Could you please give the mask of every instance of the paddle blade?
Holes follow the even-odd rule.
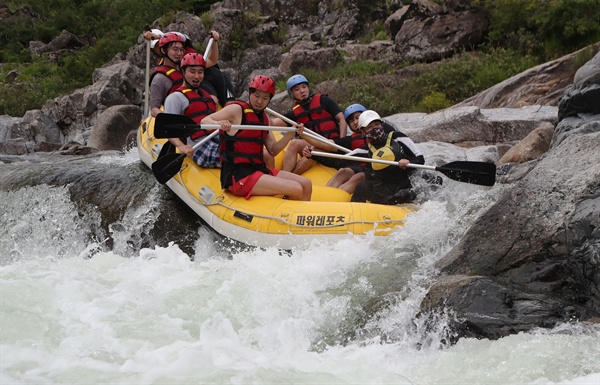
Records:
[[[167,154],[176,152],[176,146],[171,143],[170,141],[166,141],[163,145],[160,152],[159,153],[158,157],[159,159],[163,157]]]
[[[156,116],[154,126],[154,138],[184,138],[189,136],[196,132],[200,129],[200,125],[196,124],[190,117],[183,115],[165,113],[161,113]]]
[[[458,181],[487,186],[492,186],[495,184],[496,174],[496,168],[495,164],[486,162],[464,161],[455,161],[442,166],[435,167],[435,169],[450,178]]]
[[[159,183],[164,184],[180,171],[184,160],[186,156],[185,154],[172,153],[168,153],[163,156],[158,158],[152,165],[152,170],[155,176]]]

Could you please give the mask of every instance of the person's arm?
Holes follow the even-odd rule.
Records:
[[[181,139],[177,138],[169,138],[168,141],[170,142],[178,148],[181,152],[182,153],[186,154],[188,157],[193,158],[194,151],[193,147],[182,141]]]
[[[271,117],[270,119],[271,123],[270,124],[275,126],[288,127],[293,126],[284,120],[280,118],[276,117]],[[295,117],[292,111],[289,111],[282,115],[288,119],[288,120],[295,121]]]
[[[286,122],[279,118],[276,117],[271,119],[271,123],[270,124],[274,126],[286,127],[289,126]]]
[[[288,144],[295,136],[297,132],[300,133],[304,130],[304,124],[298,124],[296,131],[289,131],[277,142],[271,130],[265,140],[265,147],[271,156],[275,156],[279,154]],[[272,125],[270,121],[268,125]]]
[[[182,115],[184,114],[189,105],[189,100],[180,92],[175,92],[167,96],[164,103],[164,112],[166,113]]]
[[[213,43],[211,47],[211,49],[209,53],[208,58],[206,58],[207,67],[211,67],[217,64],[219,59],[219,49],[218,47],[219,33],[213,30],[213,31],[209,32],[213,39]]]
[[[170,89],[172,83],[170,79],[165,75],[161,73],[157,73],[153,78],[150,87],[150,101],[151,115],[154,117],[161,112],[160,106],[161,107]]]
[[[334,146],[327,143],[335,143],[335,141],[329,139],[321,140],[314,139],[314,138],[305,134],[301,136],[305,141],[314,147],[315,147],[315,150],[319,151],[334,152],[334,153],[338,151],[338,149]]]
[[[165,99],[164,108],[164,113],[179,114],[183,114],[185,110],[189,105],[189,101],[181,92],[176,92],[171,94]],[[185,154],[192,159],[194,150],[190,145],[178,138],[169,138],[168,140],[180,150],[180,152]]]
[[[347,123],[344,117],[343,112],[339,106],[332,98],[327,95],[323,95],[321,98],[321,103],[323,107],[336,121],[339,129],[340,137],[344,137],[347,136]]]
[[[279,141],[276,141],[273,134],[270,130],[265,140],[265,146],[270,155],[274,157],[280,153],[294,137],[296,132],[292,131],[287,132]]]
[[[425,159],[421,152],[414,142],[405,134],[401,132],[395,131],[393,139],[398,142],[404,149],[407,156],[408,162],[404,163],[408,163],[425,164]]]
[[[217,124],[221,125],[221,128],[229,134],[234,135],[237,130],[232,130],[231,127],[233,125],[240,125],[242,118],[242,107],[238,104],[231,104],[226,106],[220,110],[214,113],[209,115],[202,119],[201,124]]]
[[[340,136],[341,137],[346,137],[347,135],[347,123],[344,117],[343,112],[341,112],[336,115],[333,117],[337,120],[339,128]]]

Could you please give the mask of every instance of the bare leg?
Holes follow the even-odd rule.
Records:
[[[280,171],[277,176],[265,174],[257,181],[252,190],[252,195],[276,195],[281,194],[293,200],[309,201],[311,199],[312,191],[312,184],[309,179],[286,171]]]
[[[266,148],[264,149],[263,150],[263,158],[267,168],[275,168],[275,160],[273,156],[269,154]]]
[[[287,146],[283,161],[282,170],[285,171],[291,172],[295,169],[298,159],[298,154],[302,154],[303,148],[309,144],[301,139],[293,139]]]
[[[327,183],[326,186],[339,188],[337,187],[339,187],[344,183],[348,181],[355,173],[354,172],[351,168],[340,168],[334,175]]]
[[[304,157],[303,157],[298,160],[296,165],[292,172],[295,174],[300,175],[306,171],[314,164],[314,160]]]
[[[366,180],[366,176],[364,172],[360,172],[351,177],[348,181],[340,185],[339,188],[349,193],[349,194],[353,194],[358,184]]]

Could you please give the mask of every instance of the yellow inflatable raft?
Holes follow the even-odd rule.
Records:
[[[395,206],[350,202],[350,195],[340,189],[324,186],[336,170],[316,164],[303,175],[312,180],[313,186],[312,200],[308,202],[288,200],[280,196],[254,196],[247,200],[222,189],[220,183],[220,169],[199,168],[191,159],[186,157],[179,172],[165,183],[172,191],[192,209],[216,232],[226,237],[251,245],[261,247],[273,246],[284,249],[306,246],[315,240],[328,241],[335,241],[345,237],[364,236],[371,232],[378,236],[387,236],[397,227],[402,225],[406,216],[413,211],[414,205],[401,205]],[[139,158],[149,168],[158,156],[166,139],[154,138],[154,119],[146,118],[140,125],[137,139]],[[281,167],[282,153],[276,159],[276,166]]]

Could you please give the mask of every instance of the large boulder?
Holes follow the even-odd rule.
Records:
[[[120,105],[118,106],[112,106],[103,111],[99,116],[90,135],[87,145],[100,150],[122,150],[126,145],[129,132],[137,128],[142,118],[142,112],[140,108],[134,105]]]
[[[463,50],[469,50],[483,42],[489,23],[487,14],[479,10],[470,10],[462,12],[438,15],[432,18],[419,19],[415,18],[405,21],[394,38],[396,44],[395,48],[397,53],[407,60],[430,62],[451,56],[456,52]]]
[[[76,50],[95,43],[94,39],[89,36],[77,36],[65,30],[64,30],[48,44],[37,41],[30,41],[29,48],[32,53],[36,55],[48,54],[57,57],[72,53]]]
[[[282,60],[279,69],[283,74],[292,75],[298,72],[302,69],[310,68],[323,70],[331,68],[342,59],[339,52],[336,48],[320,48],[322,49],[311,50],[297,49],[282,55]]]
[[[503,81],[492,87],[458,104],[460,106],[474,105],[483,108],[509,107],[516,108],[528,105],[537,105],[558,106],[560,99],[567,89],[571,87],[576,73],[576,63],[582,55],[589,50],[596,52],[600,47],[600,42],[584,49],[543,64],[534,67]]]
[[[552,141],[553,146],[558,145],[570,135],[577,133],[583,134],[597,131],[600,123],[600,52],[584,65],[578,69],[574,77],[574,82],[572,86],[568,88],[560,100],[559,105],[559,114],[560,121],[557,126],[555,135]],[[600,43],[596,46],[600,49]]]
[[[443,274],[422,304],[423,311],[446,306],[452,308],[462,322],[455,325],[460,336],[497,338],[538,326],[550,327],[559,322],[566,322],[573,319],[588,320],[600,316],[600,271],[596,261],[600,245],[600,152],[596,150],[600,144],[600,131],[592,134],[572,136],[540,161],[536,167],[475,223],[460,242],[437,264]]]
[[[441,308],[450,308],[456,316],[455,328],[457,337],[497,338],[538,327],[551,327],[557,323],[575,320],[587,320],[597,322],[600,315],[600,268],[597,261],[600,250],[600,123],[600,115],[591,110],[578,110],[577,115],[586,117],[586,121],[578,117],[569,117],[559,123],[549,150],[540,160],[523,164],[520,181],[509,190],[484,214],[478,219],[461,240],[437,265],[441,274],[422,303],[423,314],[431,314]],[[588,98],[581,105],[591,106],[599,101],[594,92],[583,92],[581,97]],[[596,56],[582,71],[588,71],[587,79],[600,79],[590,68],[596,68]],[[559,126],[567,119],[571,119],[572,129],[560,131]],[[573,94],[567,91],[562,100],[572,98]],[[564,109],[571,104],[560,101]]]
[[[14,155],[24,155],[28,153],[38,151],[35,149],[55,149],[61,146],[62,134],[59,128],[49,116],[45,114],[40,110],[31,110],[26,112],[22,118],[17,118],[6,116],[0,116],[0,153]]]
[[[46,114],[60,127],[64,137],[63,141],[73,140],[82,143],[86,143],[91,129],[102,112],[112,106],[119,105],[141,105],[143,96],[144,72],[138,67],[126,61],[120,61],[98,69],[93,73],[93,85],[72,91],[62,96],[49,101],[42,107],[42,111]]]
[[[574,78],[574,83],[567,91],[565,95],[561,98],[559,106],[559,116],[561,119],[574,116],[581,114],[600,114],[600,51],[587,63],[576,71]]]
[[[439,141],[467,146],[507,143],[513,143],[526,137],[542,122],[555,123],[557,118],[557,108],[546,106],[529,106],[521,108],[511,108],[481,109],[473,106],[469,107],[459,106],[429,114],[422,113],[396,114],[387,118],[416,142]]]
[[[548,151],[554,130],[554,125],[548,122],[543,122],[521,141],[507,151],[498,162],[498,164],[513,163],[523,163],[537,159],[539,159],[542,155]]]

